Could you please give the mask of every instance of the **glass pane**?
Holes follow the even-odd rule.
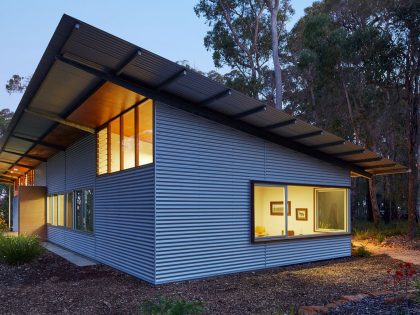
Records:
[[[110,138],[110,171],[112,172],[119,171],[120,169],[120,121],[119,119],[115,119],[115,120],[111,122],[109,126]]]
[[[285,188],[282,186],[256,185],[254,187],[254,208],[255,238],[277,236],[286,236],[286,228],[285,224],[286,220],[285,213],[286,215],[285,198]],[[288,211],[289,217],[290,215],[290,211]]]
[[[138,115],[137,119],[138,125],[138,141],[139,151],[138,164],[139,166],[151,163],[153,163],[153,102],[154,101],[150,100],[139,106],[137,111]]]
[[[83,230],[84,223],[83,220],[83,205],[82,201],[83,199],[83,195],[81,190],[78,190],[73,192],[74,194],[74,200],[75,220],[75,228],[79,230]]]
[[[66,227],[71,228],[73,228],[73,194],[74,193],[70,192],[65,196],[67,196],[66,211]]]
[[[107,142],[107,138],[108,136],[106,127],[98,132],[97,139],[97,149],[98,151],[97,156],[98,170],[97,170],[99,175],[107,173],[108,169],[108,160],[107,147],[108,149]]]
[[[48,222],[49,224],[53,224],[53,198],[50,194],[48,197]]]
[[[58,197],[58,201],[57,208],[58,215],[57,222],[59,226],[64,226],[64,196],[63,194],[59,194]]]
[[[316,227],[317,231],[334,232],[341,232],[346,231],[347,200],[346,195],[348,190],[342,189],[335,189],[331,188],[329,189],[315,189],[316,203]]]
[[[292,186],[288,186],[288,203],[291,209],[291,215],[288,219],[288,227],[289,235],[298,236],[306,235],[315,234],[314,227],[314,186]]]
[[[130,168],[135,167],[135,110],[133,109],[122,116],[123,130],[123,169],[127,169]]]
[[[58,206],[57,208],[58,203],[58,199],[57,195],[53,195],[53,225],[57,225],[58,219]]]
[[[85,225],[85,230],[88,231],[93,231],[93,190],[88,189],[90,190],[84,190],[84,201]]]

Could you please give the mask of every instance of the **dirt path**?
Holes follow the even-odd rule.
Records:
[[[396,248],[385,247],[377,246],[373,244],[365,242],[356,241],[353,243],[357,246],[364,246],[375,255],[382,255],[384,254],[390,256],[391,258],[414,264],[420,266],[420,250],[415,250]]]

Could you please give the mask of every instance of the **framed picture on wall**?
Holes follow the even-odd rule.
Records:
[[[285,209],[284,208],[284,202],[282,201],[273,201],[271,202],[270,203],[270,214],[273,215],[284,216]],[[291,216],[291,201],[288,201],[288,216]]]
[[[307,221],[308,219],[308,209],[306,208],[296,208],[296,220],[299,221]]]

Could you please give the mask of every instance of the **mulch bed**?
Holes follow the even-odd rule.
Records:
[[[13,267],[0,264],[0,314],[53,314],[60,313],[83,314],[131,314],[138,313],[138,306],[146,300],[155,300],[162,296],[175,299],[197,300],[203,302],[207,313],[212,314],[273,314],[280,310],[288,311],[291,306],[314,305],[324,305],[339,298],[343,295],[372,292],[384,289],[384,283],[388,276],[385,270],[395,267],[398,262],[384,255],[365,258],[347,258],[255,272],[251,272],[159,286],[153,286],[135,278],[102,265],[80,268],[51,253],[47,252],[31,264]]]

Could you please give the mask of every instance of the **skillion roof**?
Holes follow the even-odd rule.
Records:
[[[319,128],[216,82],[198,73],[69,16],[64,14],[23,96],[0,147],[0,180],[8,183],[79,139],[87,133],[93,133],[102,125],[141,102],[144,97],[154,99],[232,127],[295,150],[349,169],[352,175],[370,177],[374,175],[406,172],[408,168]]]

